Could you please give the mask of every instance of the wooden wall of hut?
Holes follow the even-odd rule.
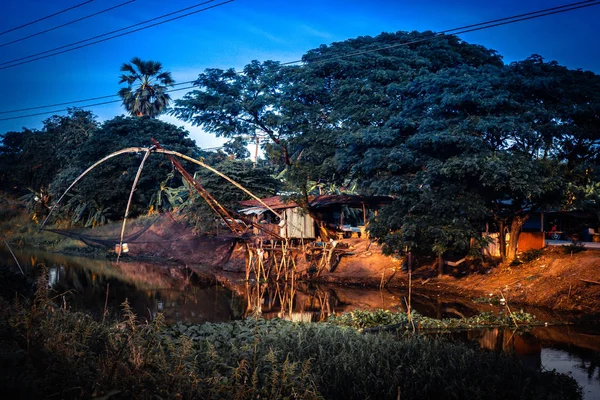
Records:
[[[518,247],[518,251],[524,251],[541,249],[545,247],[545,236],[544,232],[522,232],[519,236]]]

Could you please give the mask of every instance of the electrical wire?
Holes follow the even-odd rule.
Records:
[[[66,108],[62,109],[37,113],[21,116],[1,118],[0,121],[4,121],[24,118],[26,117],[30,117],[57,113],[62,112],[69,111],[70,108]],[[80,107],[74,107],[83,109],[98,106],[109,104],[118,103],[123,100],[114,100],[97,103],[92,104],[84,105]],[[164,93],[170,93],[195,88],[194,86],[185,87],[166,91]],[[112,96],[106,96],[95,98],[98,99],[109,97],[115,97],[111,95]]]
[[[588,0],[550,8],[503,18],[493,20],[446,30],[412,41],[370,49],[330,56],[317,57],[292,61],[279,64],[282,66],[303,63],[326,62],[359,55],[376,52],[393,48],[415,44],[431,40],[444,38],[450,32],[454,35],[466,33],[490,28],[561,13],[583,8],[599,5],[600,1],[596,0]],[[0,112],[0,114],[12,113],[63,105],[89,101],[106,98],[114,97],[119,95],[110,95],[87,99],[61,103],[45,106],[40,106],[23,109]],[[0,119],[2,121],[46,114],[69,110],[67,109],[53,111]],[[89,105],[84,107],[88,107],[117,102],[121,100],[116,100],[111,102],[107,102]],[[187,81],[175,85],[191,83],[196,81]]]
[[[198,4],[166,14],[138,23],[86,39],[27,56],[0,63],[0,70],[6,69],[36,61],[90,46],[96,44],[104,42],[133,33],[163,24],[211,9],[234,1],[236,0],[230,0],[198,10],[159,22],[127,32],[122,33],[99,40],[94,41],[90,43],[81,44],[87,42],[130,29],[137,26],[146,24],[156,20],[165,18],[168,16],[180,13],[184,11],[214,2],[215,0],[208,0]]]
[[[57,12],[38,19],[24,24],[7,30],[2,32],[0,32],[0,36],[10,32],[16,31],[17,30],[34,24],[53,17],[69,11],[82,6],[89,3],[93,1],[94,0],[89,0],[84,2],[68,8]]]
[[[85,16],[51,28],[29,35],[6,43],[0,44],[0,48],[32,38],[76,23],[96,16],[106,12],[108,12],[126,5],[136,1],[137,0],[130,0],[125,2]]]
[[[111,98],[120,96],[117,94],[112,94],[114,95],[109,95],[90,98],[78,100],[52,104],[48,105],[38,106],[26,108],[12,110],[6,111],[0,111],[0,115],[3,114],[8,114],[18,112],[29,111],[46,108],[56,107],[66,105],[79,103],[92,101]],[[173,86],[178,86],[186,84],[195,83],[195,79],[190,81],[187,81],[173,84]]]

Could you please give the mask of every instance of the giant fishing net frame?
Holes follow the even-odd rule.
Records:
[[[143,169],[145,162],[151,153],[160,153],[165,155],[174,162],[172,157],[177,157],[195,164],[215,174],[224,179],[240,190],[252,197],[276,215],[278,213],[247,189],[226,175],[201,161],[178,152],[164,149],[154,140],[155,145],[148,147],[128,147],[110,154],[92,164],[74,180],[54,204],[40,227],[40,231],[44,228],[51,215],[71,189],[85,176],[96,167],[112,158],[120,155],[143,152],[144,156],[136,175],[130,193],[119,237],[97,236],[82,233],[75,230],[44,229],[51,232],[77,239],[90,246],[115,247],[119,258],[122,252],[124,243],[133,243],[160,246],[159,243],[171,243],[170,247],[163,246],[163,251],[158,253],[171,253],[169,258],[173,258],[173,254],[181,253],[177,248],[177,244],[181,244],[181,240],[177,238],[165,238],[150,229],[164,216],[160,215],[148,224],[140,228],[136,232],[125,235],[125,230],[129,211],[134,192]],[[215,236],[205,235],[198,235],[190,240],[194,244],[186,249],[188,253],[194,253],[202,247],[212,250],[217,253],[225,253],[221,261],[229,258],[238,242],[249,240],[248,232],[235,231],[232,233]],[[229,228],[231,223],[209,203]],[[174,219],[171,213],[167,213],[175,223],[181,223]],[[218,207],[225,209],[213,199]],[[154,233],[152,240],[146,238]],[[221,247],[225,247],[225,251],[218,251]],[[188,261],[191,255],[187,254]],[[185,178],[184,172],[180,171]]]

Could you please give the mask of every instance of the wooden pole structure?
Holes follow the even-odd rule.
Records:
[[[119,260],[122,253],[123,243],[123,239],[127,220],[132,199],[144,165],[153,148],[149,148],[145,153],[143,158],[140,164],[133,183],[128,200],[126,210],[124,216],[120,237],[119,245],[117,255],[117,264]]]
[[[363,224],[366,225],[367,221],[367,213],[365,204],[363,201],[362,205],[363,211]]]
[[[54,204],[51,208],[47,216],[41,225],[39,229],[41,231],[47,222],[50,216],[55,209],[64,197],[77,182],[78,182],[93,169],[102,163],[112,158],[122,154],[131,153],[135,153],[148,150],[148,148],[133,147],[129,147],[110,154],[93,164],[89,167],[74,180],[71,184]]]
[[[254,162],[253,167],[256,168],[257,164],[258,155],[259,143],[260,140],[258,135],[256,135],[255,140],[255,147]]]

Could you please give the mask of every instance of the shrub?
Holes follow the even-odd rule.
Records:
[[[520,259],[524,262],[530,262],[535,260],[539,258],[543,255],[543,249],[533,249],[524,252],[521,254]]]
[[[585,251],[586,250],[585,246],[581,241],[573,240],[571,244],[562,246],[566,254],[574,254]]]

